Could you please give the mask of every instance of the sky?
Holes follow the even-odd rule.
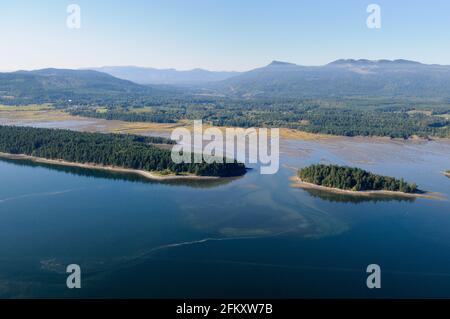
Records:
[[[340,58],[393,59],[403,58],[427,63],[450,64],[450,1],[446,0],[343,0],[141,0],[70,0],[0,0],[0,71],[27,70],[49,67],[66,68],[76,68],[121,65],[131,65],[160,68],[226,70],[244,71],[269,64],[273,59],[304,65],[322,65]],[[378,4],[381,10],[381,29],[367,28],[367,5]],[[77,4],[80,8],[80,29],[68,28],[66,22],[69,15],[66,8],[70,4]]]

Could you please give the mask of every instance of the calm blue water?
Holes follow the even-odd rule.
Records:
[[[286,141],[282,143],[282,167],[277,175],[262,176],[256,168],[242,178],[218,182],[172,183],[154,183],[123,175],[114,175],[78,169],[48,167],[0,160],[0,297],[328,297],[450,297],[450,202],[446,200],[405,200],[380,198],[370,201],[316,192],[312,193],[291,187],[289,178],[295,174],[293,169],[317,162],[357,165],[377,173],[392,175],[417,183],[423,189],[438,192],[450,199],[450,179],[443,176],[442,171],[450,168],[450,142],[384,142],[359,139],[343,139],[320,142]],[[82,289],[67,290],[65,266],[74,262],[82,267]],[[366,266],[373,263],[380,264],[382,272],[382,288],[375,291],[366,288]]]

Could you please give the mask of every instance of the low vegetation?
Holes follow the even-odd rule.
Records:
[[[24,106],[23,104],[22,106],[6,105],[0,104],[0,111],[36,111],[51,110],[52,108],[51,104],[32,104]]]

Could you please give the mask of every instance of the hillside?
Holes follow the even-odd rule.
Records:
[[[166,88],[143,86],[132,82],[116,78],[110,75],[100,72],[88,70],[46,69],[32,71],[20,71],[8,73],[0,73],[0,99],[3,103],[14,104],[40,103],[49,102],[66,102],[70,100],[79,102],[86,101],[100,101],[108,97],[114,97],[126,95],[133,96],[158,95],[164,95],[171,91]]]

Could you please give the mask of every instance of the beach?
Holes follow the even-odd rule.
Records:
[[[407,193],[398,191],[378,190],[356,191],[329,187],[306,182],[302,181],[299,177],[295,176],[290,179],[294,182],[291,186],[292,187],[307,189],[315,189],[333,193],[340,194],[355,196],[373,196],[377,195],[390,196],[399,196],[411,198],[441,199],[443,199],[439,193],[426,192],[418,193]]]

